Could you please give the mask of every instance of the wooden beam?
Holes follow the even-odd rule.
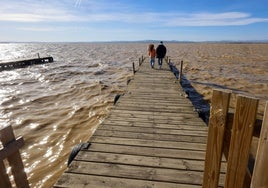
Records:
[[[1,187],[8,188],[12,188],[12,186],[9,179],[8,175],[7,175],[5,166],[3,161],[1,159],[0,161],[0,183]]]
[[[222,150],[224,135],[227,116],[229,104],[230,96],[230,92],[225,92],[217,90],[213,90],[213,94],[212,99],[210,117],[209,124],[208,137],[206,153],[205,167],[203,179],[203,188],[214,188],[218,187],[222,155]]]
[[[268,187],[268,178],[267,174],[268,164],[268,141],[267,143],[268,135],[268,102],[267,100],[266,104],[261,132],[260,138],[259,141],[258,148],[257,152],[255,165],[252,178],[251,187],[254,188],[263,188]]]
[[[179,80],[180,84],[182,81],[182,77],[183,65],[183,61],[181,61],[180,66]]]
[[[225,184],[224,188],[241,188],[244,186],[244,182],[247,169],[250,148],[254,126],[257,110],[258,100],[253,98],[248,98],[241,96],[237,97],[236,107],[233,125],[230,145],[229,152],[227,170]]]
[[[135,63],[133,61],[132,65],[133,69],[133,74],[137,73],[136,72],[135,67]]]
[[[10,143],[8,143],[5,147],[0,150],[0,161],[3,160],[20,149],[24,144],[24,141],[22,137],[19,137],[19,138],[15,140]]]

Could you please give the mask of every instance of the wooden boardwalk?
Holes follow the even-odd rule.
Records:
[[[81,150],[72,162],[69,167],[54,186],[55,187],[125,187],[129,188],[150,187],[170,188],[171,187],[194,188],[202,186],[205,155],[206,149],[207,133],[208,129],[206,125],[198,116],[189,100],[185,98],[184,93],[180,85],[166,63],[161,70],[149,68],[149,63],[145,60],[127,87],[127,91],[124,96],[120,97],[115,107],[89,140],[90,146],[86,149]],[[222,176],[219,182],[223,182]]]

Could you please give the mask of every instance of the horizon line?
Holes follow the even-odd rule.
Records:
[[[182,40],[161,40],[149,39],[147,40],[123,40],[99,41],[0,41],[0,43],[118,43],[125,42],[129,43],[134,42],[132,43],[143,42],[157,42],[162,41],[166,43],[268,43],[268,39],[258,40],[208,40],[200,41]]]

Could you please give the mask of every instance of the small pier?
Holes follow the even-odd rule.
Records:
[[[224,187],[228,188],[263,187],[268,187],[268,176],[266,172],[268,167],[268,100],[266,104],[263,120],[256,119],[258,104],[259,99],[238,95],[236,101],[235,111],[229,112],[229,107],[231,91],[225,90],[214,90],[212,96],[209,122],[208,126],[201,120],[190,101],[186,96],[179,82],[170,70],[168,64],[164,64],[161,70],[150,68],[149,63],[143,59],[139,63],[140,67],[136,70],[133,62],[133,71],[135,75],[128,85],[125,94],[119,98],[111,112],[87,142],[77,144],[71,152],[67,169],[55,184],[54,188],[75,187],[88,187],[97,188],[113,187],[142,188],[146,187],[163,188],[199,188],[213,188]],[[27,177],[23,169],[23,164],[18,150],[23,146],[24,142],[21,136],[16,140],[11,126],[0,129],[0,178],[1,186],[9,188],[14,184],[18,187],[29,187]],[[251,141],[253,136],[259,138],[257,152],[255,158],[250,158]],[[11,169],[12,177],[7,172],[7,168]]]
[[[10,62],[0,63],[0,71],[6,70],[10,70],[19,68],[23,68],[31,65],[38,64],[42,64],[49,63],[53,62],[53,57],[49,56],[50,57],[45,57],[39,58],[41,57],[36,58],[23,60],[15,61]]]
[[[164,64],[160,71],[156,65],[154,70],[150,66],[145,59],[135,72],[135,75],[128,85],[126,93],[120,97],[112,111],[91,137],[88,144],[79,152],[71,163],[66,171],[60,178],[54,187],[150,187],[162,187],[164,188],[173,187],[193,188],[202,186],[208,128],[195,111],[193,106],[182,89],[178,81],[170,70],[168,64]]]
[[[258,106],[258,99],[237,95],[235,112],[229,112],[229,106],[231,91],[225,90],[214,90],[212,98],[209,125],[207,126],[199,117],[192,104],[185,94],[178,81],[170,70],[168,64],[164,64],[161,70],[150,68],[148,61],[144,59],[136,71],[133,63],[134,78],[129,82],[126,93],[120,97],[110,114],[97,129],[87,143],[78,144],[72,151],[72,160],[68,161],[69,166],[56,183],[54,188],[73,187],[116,187],[139,188],[149,187],[162,188],[211,188],[226,187],[230,188],[261,187],[268,187],[268,176],[266,172],[268,167],[268,100],[262,122],[255,119]],[[259,137],[258,150],[255,158],[254,169],[250,168],[251,163],[249,159],[250,155],[251,140],[253,135]]]

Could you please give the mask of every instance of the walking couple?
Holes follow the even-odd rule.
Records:
[[[153,44],[150,44],[148,49],[148,53],[150,58],[150,62],[151,68],[154,68],[155,61],[155,57],[159,59],[158,60],[159,69],[161,69],[162,65],[163,58],[164,58],[166,54],[166,50],[167,52],[165,45],[164,47],[162,40],[159,45],[158,45],[156,49],[155,49]]]

